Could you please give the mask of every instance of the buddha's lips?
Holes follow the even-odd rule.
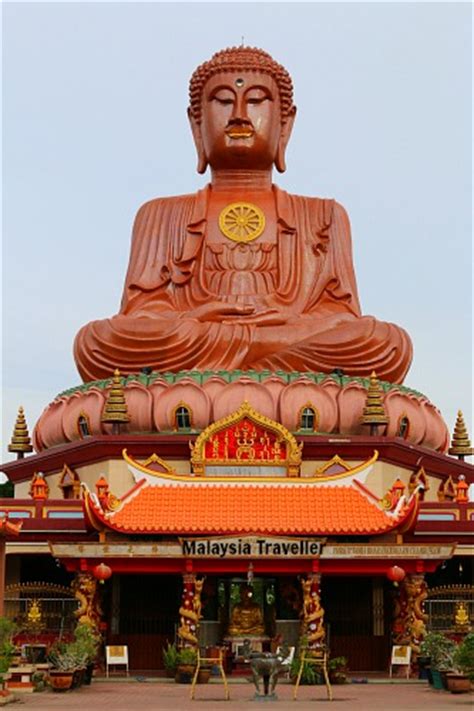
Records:
[[[228,137],[233,138],[248,138],[252,137],[254,133],[254,128],[247,126],[230,126],[225,132]]]

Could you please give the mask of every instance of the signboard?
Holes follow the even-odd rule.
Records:
[[[268,558],[312,558],[320,556],[322,544],[320,540],[305,538],[259,537],[258,536],[240,537],[230,537],[190,538],[179,538],[182,548],[182,554],[187,557],[216,557],[221,559],[250,557],[255,558],[263,557]]]
[[[254,536],[241,536],[186,538],[171,541],[141,542],[115,541],[108,543],[84,542],[59,543],[41,544],[28,543],[27,546],[44,546],[40,550],[49,550],[56,558],[132,558],[166,558],[199,557],[227,559],[232,558],[274,558],[309,559],[317,557],[326,560],[385,559],[389,560],[404,559],[446,560],[452,556],[455,549],[454,545],[377,545],[353,544],[327,545],[324,538],[305,538],[252,535]],[[12,553],[23,549],[19,543],[7,543],[7,552]]]
[[[392,667],[397,665],[406,666],[407,668],[406,670],[407,678],[409,678],[410,670],[411,655],[412,651],[411,647],[407,645],[400,645],[396,646],[393,646],[392,649],[390,667],[390,677],[392,677]]]
[[[412,558],[417,559],[446,559],[452,557],[454,550],[454,546],[450,545],[376,545],[350,544],[348,545],[331,545],[325,546],[322,556],[324,558],[344,559],[371,558],[381,558],[396,559],[404,558],[408,559]]]

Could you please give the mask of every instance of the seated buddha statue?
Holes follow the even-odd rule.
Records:
[[[228,632],[230,636],[242,637],[248,635],[264,635],[264,623],[262,611],[259,605],[252,600],[253,593],[250,586],[242,585],[240,589],[240,602],[235,605],[232,611]]]
[[[199,174],[210,168],[211,182],[196,194],[154,199],[141,206],[135,219],[130,258],[120,312],[111,318],[90,322],[79,331],[75,343],[75,360],[84,381],[108,377],[118,367],[123,375],[139,372],[145,366],[157,371],[204,370],[273,370],[331,372],[337,368],[351,376],[368,376],[374,369],[380,379],[401,383],[411,363],[412,350],[410,338],[401,327],[361,314],[352,259],[350,227],[346,211],[334,200],[289,194],[272,183],[272,170],[285,171],[285,153],[296,115],[291,78],[286,70],[264,51],[244,46],[222,50],[196,69],[190,81],[189,118],[197,152]]]

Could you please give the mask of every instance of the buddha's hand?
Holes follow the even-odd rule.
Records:
[[[230,304],[212,301],[202,305],[187,313],[185,317],[194,318],[202,322],[210,321],[217,322],[233,322],[239,318],[255,313],[255,307],[251,305],[235,304]]]
[[[274,308],[265,311],[253,313],[243,318],[229,319],[224,320],[223,323],[236,323],[248,325],[267,326],[277,326],[286,324],[291,316],[284,311]]]
[[[244,316],[227,318],[225,319],[224,323],[236,323],[248,325],[265,326],[278,326],[286,324],[294,314],[289,312],[288,308],[276,303],[270,297],[266,297],[255,303],[255,307],[253,312]]]

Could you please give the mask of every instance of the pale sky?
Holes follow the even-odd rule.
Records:
[[[196,66],[221,48],[242,43],[262,47],[288,68],[293,78],[298,115],[287,157],[288,171],[274,180],[289,192],[335,198],[347,208],[352,224],[355,267],[363,312],[405,327],[414,342],[414,360],[405,384],[423,392],[440,408],[451,431],[458,407],[463,410],[472,433],[471,84],[471,5],[463,3],[6,3],[3,9],[3,461],[12,458],[6,452],[18,405],[24,405],[30,432],[44,407],[60,392],[80,382],[72,357],[72,340],[83,323],[117,314],[128,258],[132,221],[139,206],[152,197],[193,192],[208,180],[195,172],[195,154],[186,116],[188,79]]]

